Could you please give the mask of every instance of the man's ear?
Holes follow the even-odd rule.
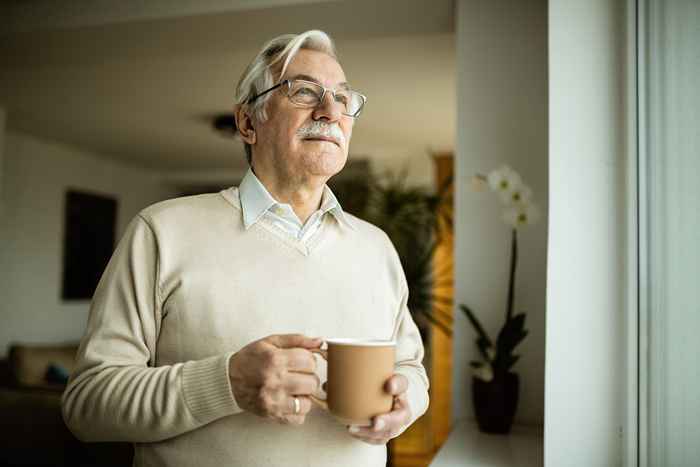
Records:
[[[253,120],[246,106],[242,105],[235,107],[234,112],[236,123],[236,127],[242,140],[246,143],[252,145],[256,143],[256,136],[255,129],[253,125]]]

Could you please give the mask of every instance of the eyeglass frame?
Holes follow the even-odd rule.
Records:
[[[299,106],[303,108],[316,108],[322,104],[326,95],[326,91],[330,91],[334,98],[336,90],[331,88],[327,88],[316,82],[300,79],[285,79],[264,91],[250,98],[247,102],[247,104],[251,104],[260,97],[286,84],[288,85],[287,97],[290,97],[289,93],[291,90],[291,85],[292,81],[298,81],[315,85],[323,89],[319,102],[316,106]],[[349,89],[347,89],[359,95],[362,99],[362,103],[356,114],[349,114],[344,112],[340,112],[344,115],[355,119],[359,117],[367,101],[367,97],[359,92]],[[294,103],[296,105],[300,104]]]

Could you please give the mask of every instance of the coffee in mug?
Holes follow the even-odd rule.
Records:
[[[312,350],[323,356],[328,362],[326,393],[327,399],[321,399],[315,396],[311,396],[312,401],[329,412],[343,424],[350,425],[370,426],[373,417],[391,411],[394,397],[385,390],[385,384],[394,375],[396,341],[355,339],[326,339],[327,350]]]

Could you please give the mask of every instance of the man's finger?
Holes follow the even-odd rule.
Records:
[[[372,426],[368,427],[350,426],[348,430],[351,436],[364,442],[372,444],[385,444],[391,439],[391,435],[388,431],[378,432],[373,431]]]
[[[285,349],[280,351],[285,357],[287,361],[287,370],[289,371],[309,373],[315,373],[317,364],[316,360],[311,352],[303,348],[294,348],[292,349]]]
[[[289,349],[294,348],[302,348],[311,349],[320,348],[323,342],[323,338],[310,338],[301,334],[288,334],[284,335],[275,335],[269,336],[266,340],[277,347]]]
[[[392,407],[392,411],[400,409],[405,408],[410,410],[410,407],[409,407],[407,398],[406,393],[402,393],[397,396],[394,397]]]
[[[308,397],[302,396],[293,396],[289,398],[288,411],[288,415],[304,416],[311,411],[312,407],[312,402]],[[295,397],[299,402],[299,412],[295,413],[296,405],[294,401]]]
[[[399,374],[395,374],[386,382],[384,387],[386,392],[393,395],[398,395],[407,391],[408,387],[408,379],[403,375]]]
[[[316,394],[320,385],[320,382],[318,376],[314,374],[300,373],[296,373],[292,372],[287,374],[284,378],[283,385],[288,394],[297,395],[309,395]]]
[[[394,433],[399,431],[409,422],[410,414],[407,408],[402,407],[385,414],[376,416],[373,421],[371,430],[375,432],[374,433],[387,431],[393,434]]]
[[[373,429],[373,425],[367,426],[350,425],[348,428],[349,433],[357,437],[364,438],[378,438],[377,433]]]
[[[379,415],[373,418],[371,426],[349,426],[349,432],[358,437],[364,438],[381,439],[392,436],[401,431],[410,420],[410,413],[407,407],[403,406],[386,414]]]

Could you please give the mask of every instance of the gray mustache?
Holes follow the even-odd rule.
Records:
[[[342,146],[345,146],[345,137],[339,126],[336,124],[330,124],[320,121],[312,121],[310,124],[303,126],[297,130],[297,135],[302,138],[326,137],[333,139]]]

